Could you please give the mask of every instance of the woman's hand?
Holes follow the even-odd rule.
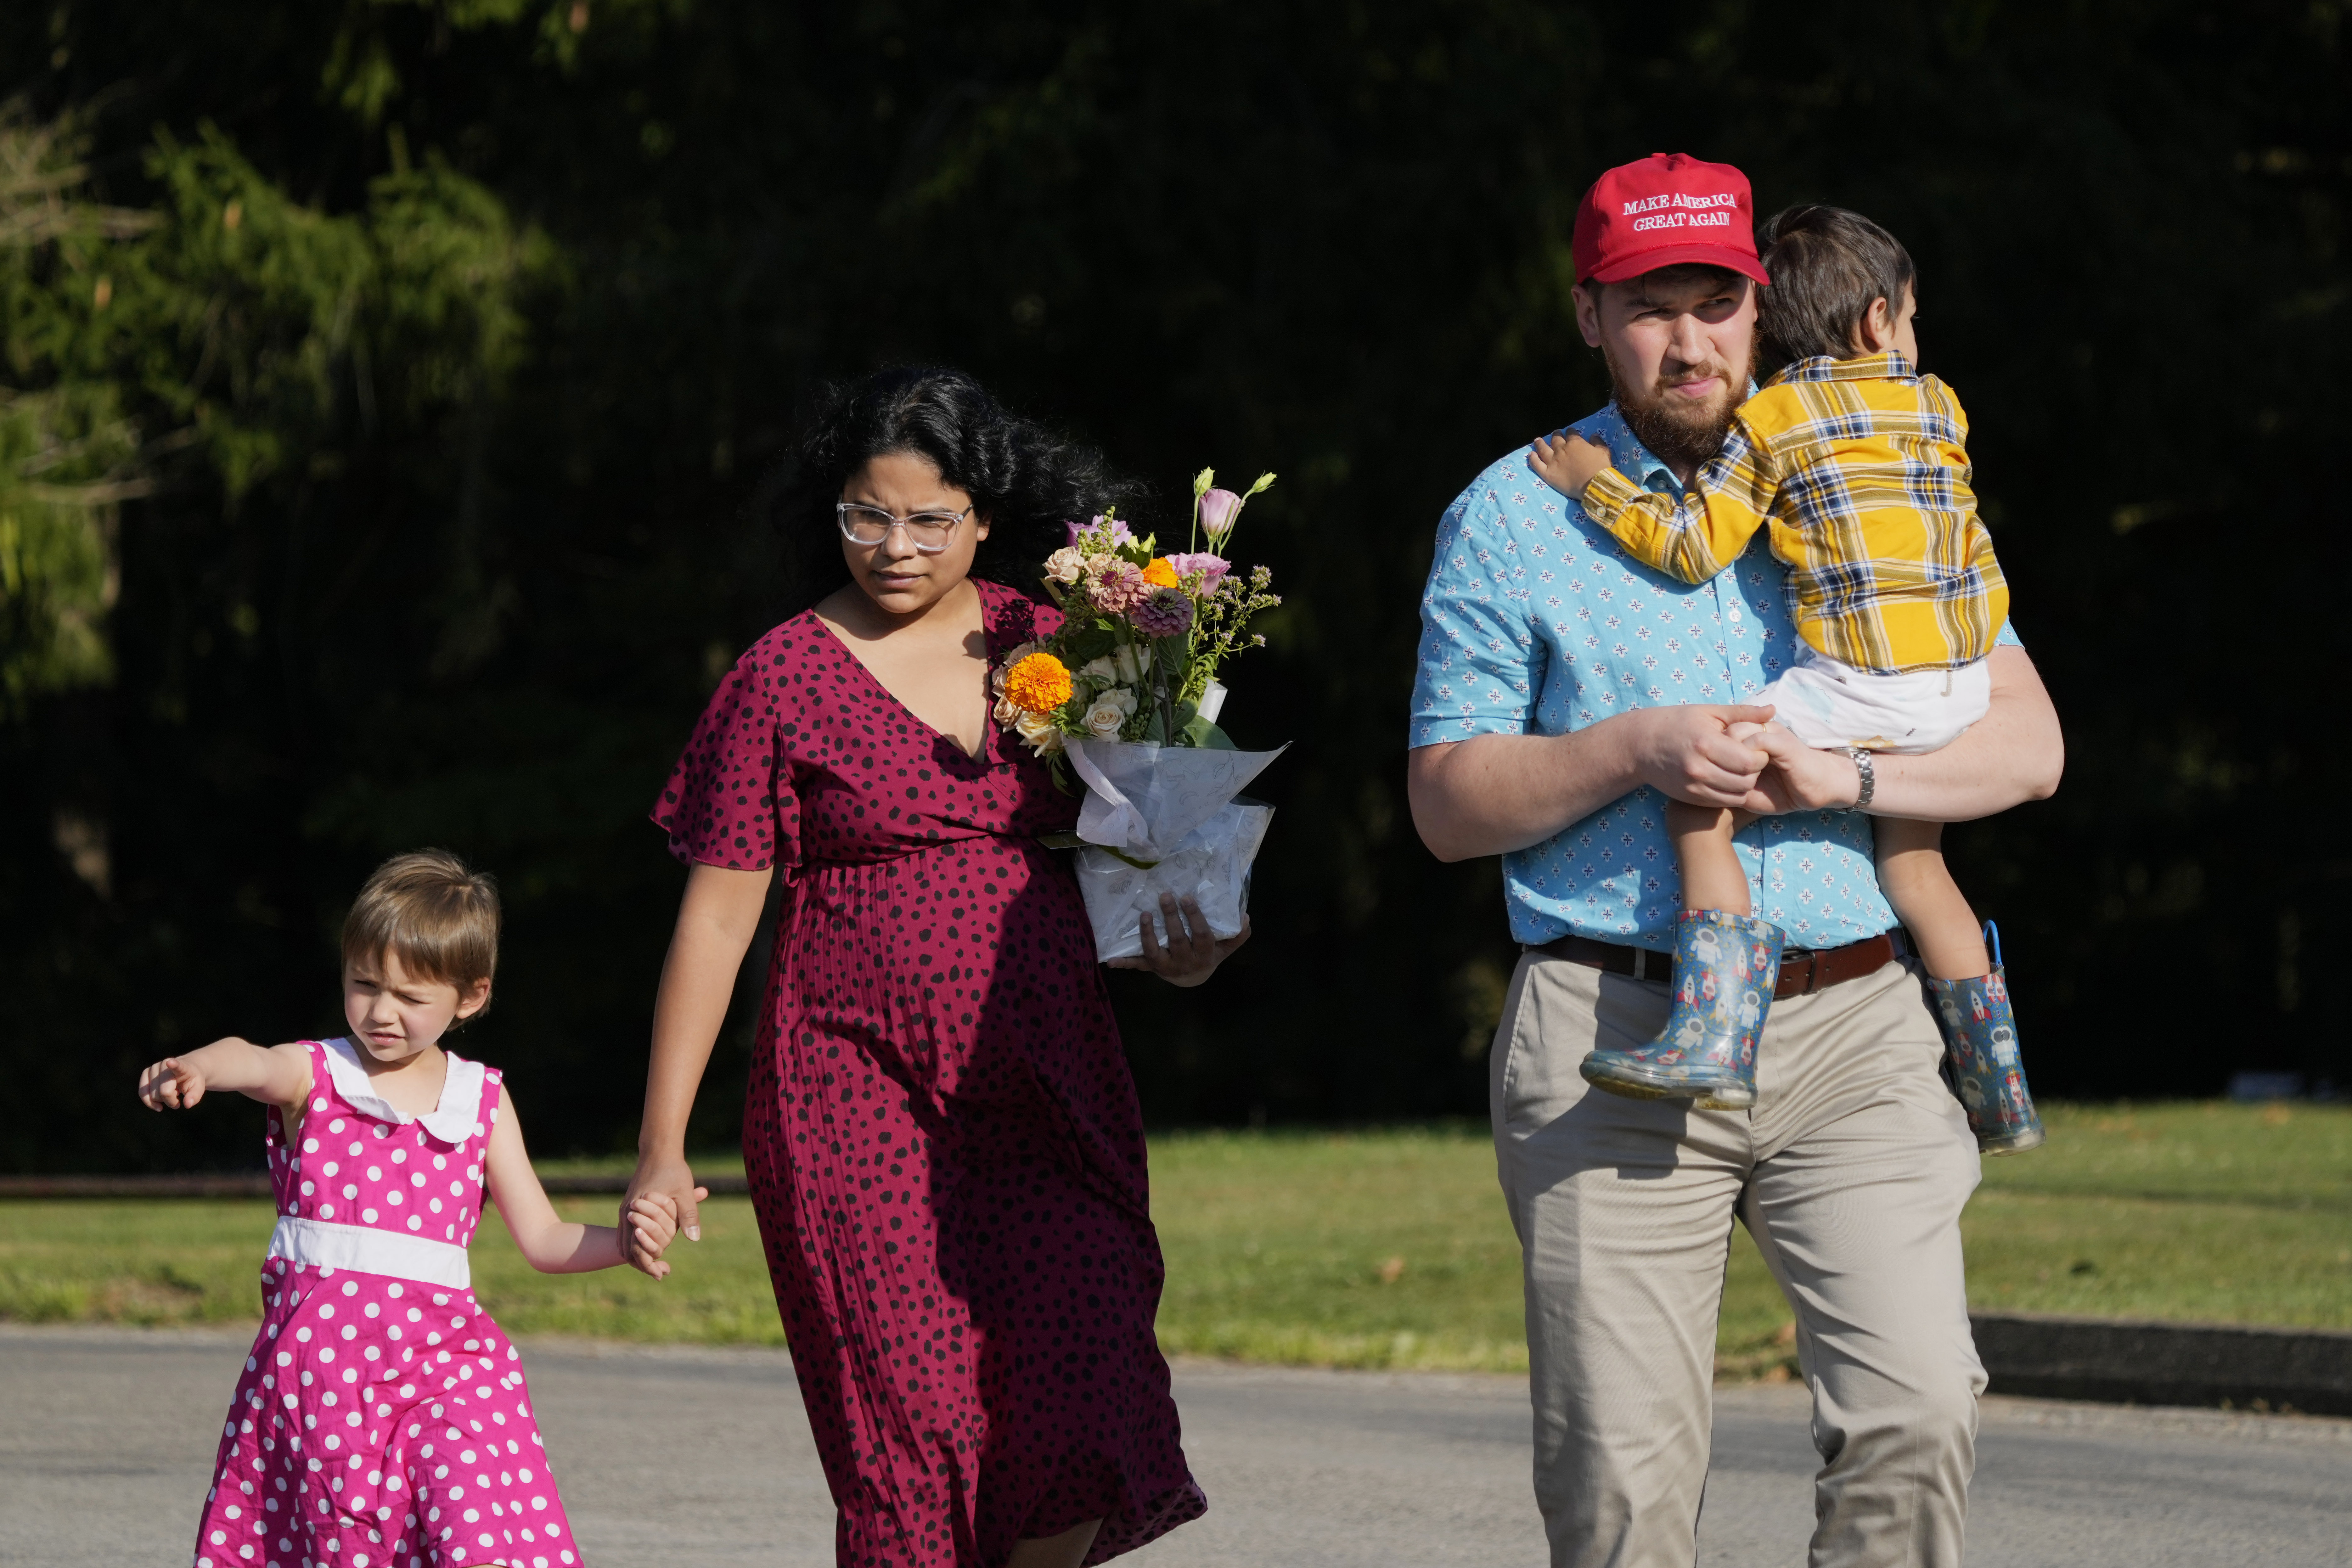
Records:
[[[1142,952],[1140,956],[1108,960],[1108,967],[1150,970],[1174,985],[1188,987],[1202,984],[1225,958],[1247,941],[1252,928],[1245,915],[1240,931],[1231,938],[1216,939],[1194,900],[1188,897],[1180,901],[1165,891],[1160,896],[1161,921],[1170,935],[1163,946],[1153,921],[1145,918],[1139,922]]]
[[[696,1184],[687,1160],[681,1155],[643,1156],[619,1206],[619,1238],[625,1260],[652,1279],[662,1279],[669,1270],[660,1258],[673,1234],[683,1233],[689,1241],[699,1241],[698,1204],[709,1197],[708,1189]],[[670,1235],[657,1235],[660,1226],[645,1224],[648,1213],[665,1213],[673,1219]]]

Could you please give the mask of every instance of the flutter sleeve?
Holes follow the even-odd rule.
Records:
[[[781,867],[788,879],[799,867],[801,803],[793,781],[788,742],[795,729],[786,712],[796,686],[790,679],[794,649],[786,628],[779,628],[741,658],[717,689],[649,816],[668,834],[670,852],[682,862],[754,871]]]

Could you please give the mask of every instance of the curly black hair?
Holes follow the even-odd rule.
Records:
[[[876,457],[908,452],[930,459],[947,483],[965,490],[991,529],[976,553],[971,574],[1035,595],[1045,556],[1063,542],[1062,523],[1087,519],[1138,495],[1138,486],[1114,471],[1103,455],[1007,410],[971,376],[956,369],[933,365],[895,365],[877,370],[854,382],[822,385],[773,516],[783,540],[786,597],[791,614],[809,607],[849,580],[835,509],[846,480]]]

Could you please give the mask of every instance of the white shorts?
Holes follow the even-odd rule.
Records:
[[[1776,708],[1775,720],[1815,750],[1853,748],[1895,753],[1919,753],[1941,750],[1987,713],[1990,703],[1989,661],[1982,659],[1951,669],[1894,674],[1858,669],[1800,642],[1801,654],[1794,665],[1753,700]]]

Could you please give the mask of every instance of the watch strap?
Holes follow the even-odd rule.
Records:
[[[1859,811],[1867,809],[1874,798],[1875,784],[1873,753],[1864,748],[1849,746],[1843,749],[1855,764],[1859,776],[1859,787],[1857,798],[1851,809]]]

